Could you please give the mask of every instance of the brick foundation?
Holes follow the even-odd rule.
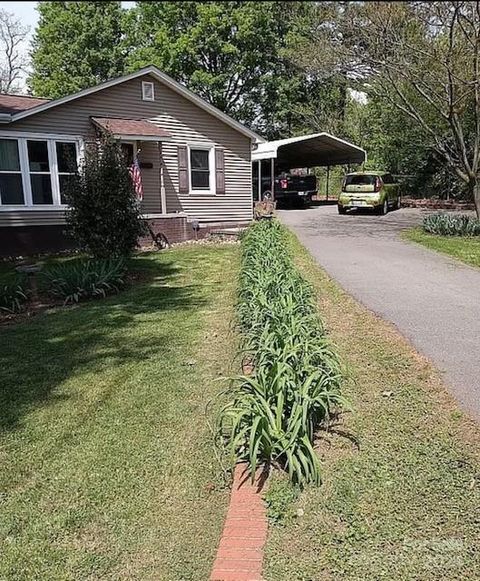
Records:
[[[38,254],[55,253],[73,249],[75,245],[73,240],[69,238],[65,225],[46,225],[44,226],[22,226],[0,227],[0,257],[6,257],[29,256]],[[197,239],[201,240],[207,236],[210,231],[220,229],[246,226],[247,222],[237,223],[218,223],[202,224],[197,232],[193,229],[192,224],[185,215],[172,215],[162,217],[149,218],[148,222],[155,233],[162,232],[171,244]],[[147,236],[140,240],[140,246],[147,246],[151,244],[151,238]]]
[[[74,242],[67,236],[64,225],[49,225],[47,226],[28,226],[0,227],[0,257],[6,257],[27,256],[36,254],[51,253],[55,253],[74,248]]]

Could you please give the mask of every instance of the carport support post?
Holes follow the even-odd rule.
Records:
[[[327,166],[326,181],[326,201],[328,201],[329,197],[329,180],[330,166]]]
[[[271,196],[272,202],[275,198],[274,188],[275,180],[275,158],[272,157],[271,160]]]

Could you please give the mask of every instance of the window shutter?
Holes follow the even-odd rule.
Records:
[[[216,148],[215,151],[215,161],[216,183],[216,193],[221,195],[225,195],[225,173],[224,154],[224,150]]]
[[[178,167],[179,189],[179,194],[185,194],[189,192],[188,167],[188,151],[186,146],[178,146]]]

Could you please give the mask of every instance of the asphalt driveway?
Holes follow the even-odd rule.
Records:
[[[324,206],[303,210],[279,211],[280,219],[293,230],[322,267],[347,291],[366,306],[385,319],[395,324],[399,330],[419,351],[425,355],[444,373],[446,382],[463,409],[480,420],[480,270],[403,240],[398,236],[402,230],[420,224],[423,212],[413,209],[404,209],[382,216],[368,215],[338,215],[335,206]]]

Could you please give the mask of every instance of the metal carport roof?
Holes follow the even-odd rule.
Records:
[[[333,136],[327,133],[323,132],[315,134],[306,135],[262,143],[258,144],[257,148],[252,151],[252,162],[267,159],[276,159],[276,166],[288,169],[293,168],[338,165],[353,163],[363,163],[367,158],[365,150],[346,141]]]

